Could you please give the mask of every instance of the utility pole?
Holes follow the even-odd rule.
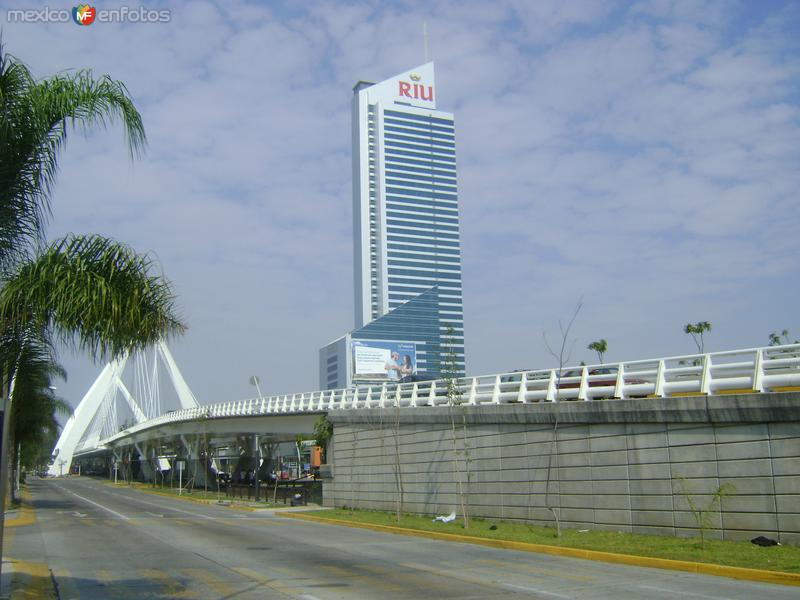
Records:
[[[255,461],[255,472],[254,476],[255,480],[254,482],[255,490],[255,501],[260,502],[260,477],[261,455],[261,449],[258,435],[254,433],[253,440],[253,454]]]

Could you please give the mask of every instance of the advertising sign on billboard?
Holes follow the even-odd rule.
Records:
[[[352,349],[353,379],[363,379],[395,381],[416,372],[416,348],[415,343],[366,340],[353,340]]]

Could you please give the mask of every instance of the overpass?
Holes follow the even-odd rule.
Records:
[[[400,384],[387,382],[370,386],[259,397],[200,406],[164,342],[155,346],[152,364],[139,357],[114,361],[106,365],[69,420],[56,446],[51,475],[62,474],[74,458],[108,455],[146,465],[144,476],[152,479],[157,471],[169,470],[173,461],[185,458],[197,461],[202,456],[206,465],[197,476],[201,479],[216,467],[212,462],[226,450],[232,455],[263,455],[263,445],[293,440],[297,434],[310,434],[319,415],[346,410],[431,407],[441,410],[453,405],[529,405],[534,412],[537,404],[579,401],[669,398],[685,396],[800,391],[800,344],[774,346],[613,363],[565,367],[561,369],[525,370],[457,379],[448,393],[448,381],[426,381]],[[178,408],[169,410],[160,403],[159,363],[168,376],[178,400]],[[121,378],[127,362],[135,363],[135,392],[130,391]],[[134,423],[122,421],[120,403],[133,417]]]

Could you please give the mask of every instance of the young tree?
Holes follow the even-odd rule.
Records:
[[[569,341],[570,333],[576,319],[582,307],[582,300],[579,300],[570,319],[565,326],[559,319],[560,343],[557,350],[553,349],[547,339],[546,332],[543,332],[543,339],[548,352],[558,363],[556,374],[556,401],[560,399],[561,383],[564,367],[569,360],[574,341]],[[553,505],[550,492],[553,469],[558,470],[558,439],[559,414],[556,408],[553,424],[552,434],[548,452],[548,460],[546,472],[545,493],[545,507],[553,516],[556,526],[556,537],[561,537],[561,529],[559,512],[561,508]]]
[[[469,528],[468,503],[465,498],[464,477],[459,459],[459,453],[464,455],[464,469],[468,482],[470,477],[466,413],[463,404],[463,394],[459,380],[460,372],[454,346],[454,330],[451,326],[447,328],[445,336],[442,340],[444,359],[442,373],[446,388],[451,426],[451,436],[453,452],[452,464],[454,477],[456,482],[464,529]],[[458,407],[461,411],[462,447],[461,453],[458,448],[457,436],[456,413]]]
[[[701,321],[694,324],[690,323],[685,325],[684,330],[685,333],[690,334],[697,347],[700,354],[704,354],[704,333],[710,331],[712,327],[711,323],[707,321]]]
[[[588,349],[596,352],[598,356],[599,361],[602,365],[603,361],[604,355],[607,351],[608,347],[606,339],[600,339],[589,344],[587,348]]]

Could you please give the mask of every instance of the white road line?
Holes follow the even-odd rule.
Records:
[[[209,520],[216,520],[216,517],[212,517],[198,513],[183,510],[166,505],[161,505],[125,495],[111,492],[108,491],[109,495],[116,496],[138,503],[156,507],[162,510],[179,512],[184,514]]]
[[[568,599],[574,598],[571,596],[569,596],[552,592],[548,592],[537,588],[507,583],[503,583],[501,587],[509,588],[515,590],[530,592],[550,597]]]
[[[86,502],[114,515],[123,520],[130,520],[130,518],[120,513],[102,505],[90,499],[84,497],[70,490],[68,490],[60,486],[55,486],[63,491],[67,492]]]
[[[712,596],[700,594],[685,591],[681,591],[678,593],[682,596],[688,596],[713,600],[730,600],[726,597],[720,596]],[[644,589],[662,592],[669,595],[674,596],[676,592],[673,590],[652,586],[639,585],[638,587]]]

